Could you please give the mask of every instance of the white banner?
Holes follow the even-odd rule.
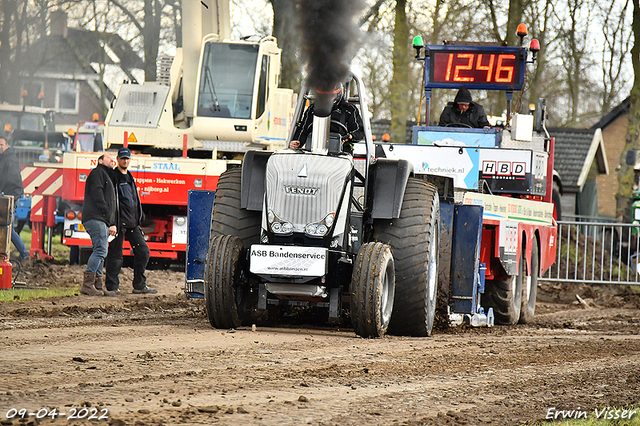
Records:
[[[327,270],[327,249],[319,247],[274,246],[270,245],[252,245],[250,255],[250,272],[257,274],[262,274],[308,276],[322,276],[326,274]]]

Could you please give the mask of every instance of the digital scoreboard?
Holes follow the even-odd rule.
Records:
[[[517,47],[475,46],[430,45],[426,47],[425,88],[458,88],[462,86],[471,89],[502,90],[521,90],[524,81],[526,58],[526,49]]]

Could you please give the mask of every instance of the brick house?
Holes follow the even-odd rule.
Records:
[[[617,171],[621,164],[621,157],[624,161],[623,151],[628,125],[628,114],[630,103],[630,98],[627,98],[608,113],[597,123],[592,128],[598,128],[602,129],[603,140],[607,150],[608,156],[608,166],[611,173],[608,175],[598,176],[596,180],[599,189],[598,208],[600,215],[615,217],[616,213],[616,202],[615,195],[618,190],[618,180]]]
[[[67,17],[64,11],[58,10],[51,13],[50,34],[37,40],[30,48],[21,77],[20,87],[16,88],[16,104],[21,104],[20,96],[24,89],[28,94],[24,101],[26,105],[39,107],[54,111],[56,127],[62,129],[76,126],[79,122],[92,120],[94,113],[98,113],[102,120],[114,95],[102,82],[101,77],[94,67],[95,64],[118,65],[131,78],[131,69],[142,68],[142,61],[126,42],[119,35],[114,34],[67,27]],[[44,94],[43,98],[38,98],[40,93]]]
[[[563,191],[561,202],[563,220],[572,220],[573,215],[593,217],[598,216],[599,196],[607,192],[600,187],[598,179],[609,176],[609,167],[602,132],[599,128],[585,129],[563,128],[549,128],[549,135],[555,138],[554,161],[554,168],[560,175]]]

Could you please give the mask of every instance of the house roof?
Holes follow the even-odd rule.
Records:
[[[48,72],[69,73],[81,73],[90,74],[95,73],[90,63],[116,64],[107,52],[103,46],[105,46],[117,57],[118,63],[123,69],[142,68],[144,63],[125,41],[117,34],[69,28],[67,36],[53,35],[41,38],[33,45],[30,54],[32,65],[32,71],[36,73],[44,71]]]
[[[609,174],[601,128],[599,129],[548,128],[550,135],[555,138],[554,159],[554,167],[560,175],[565,192],[579,192],[585,183],[594,160],[595,159],[599,174]]]
[[[619,105],[612,109],[611,111],[601,118],[601,120],[590,128],[590,130],[601,129],[605,128],[614,121],[620,116],[623,115],[628,114],[630,105],[630,97],[625,98]]]

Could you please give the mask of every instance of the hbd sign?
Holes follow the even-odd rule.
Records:
[[[499,176],[517,176],[524,177],[526,174],[526,169],[527,165],[526,162],[497,161],[496,161],[486,160],[482,163],[482,175]]]

